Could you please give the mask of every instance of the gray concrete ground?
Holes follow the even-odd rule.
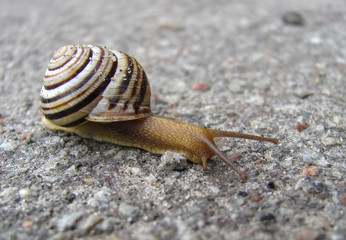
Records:
[[[346,239],[345,136],[346,4],[344,0],[278,1],[271,0],[197,1],[112,1],[102,0],[50,1],[38,0],[32,1],[0,0],[0,167],[0,239],[280,239]],[[235,163],[251,177],[246,183],[217,158],[213,158],[208,164],[210,171],[205,173],[200,165],[174,160],[175,156],[169,153],[162,157],[137,149],[96,142],[65,133],[48,131],[42,124],[38,101],[44,70],[54,51],[61,46],[74,43],[93,43],[124,51],[136,57],[144,67],[151,82],[154,113],[205,127],[232,130],[280,138],[279,145],[235,139],[220,139],[217,144],[227,155],[242,154],[242,159]],[[295,17],[282,17],[289,11],[295,11],[303,16],[303,22]],[[206,85],[209,89],[201,91]]]

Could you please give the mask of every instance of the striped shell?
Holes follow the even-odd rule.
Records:
[[[150,86],[145,73],[143,69],[136,59],[122,52],[111,50],[104,47],[91,45],[69,45],[58,49],[50,61],[44,76],[44,84],[41,91],[40,98],[41,111],[46,118],[58,126],[69,127],[79,125],[87,120],[98,122],[107,122],[131,120],[145,117],[152,115],[150,107]]]

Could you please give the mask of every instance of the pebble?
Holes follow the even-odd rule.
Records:
[[[75,165],[71,165],[68,169],[65,170],[65,174],[69,176],[72,176],[76,174],[77,173],[77,169]]]
[[[322,142],[325,146],[329,146],[336,145],[337,143],[337,142],[335,138],[327,137],[326,138],[322,138],[321,140]]]
[[[17,149],[18,147],[19,146],[15,143],[11,141],[7,142],[3,142],[1,145],[0,143],[0,149],[2,149],[4,151],[13,151]]]
[[[335,240],[344,240],[346,237],[346,228],[342,228],[344,229],[338,229],[335,231],[333,231],[329,233],[330,239]]]
[[[53,183],[57,181],[59,178],[60,177],[54,176],[50,176],[42,175],[42,177],[44,180],[45,181],[49,183]]]
[[[339,195],[338,198],[339,203],[344,206],[346,206],[346,196],[344,195]]]
[[[323,216],[317,216],[313,217],[312,221],[312,225],[321,229],[325,231],[329,230],[331,225],[331,224],[328,219],[327,217]]]
[[[64,140],[61,137],[57,136],[51,136],[44,139],[42,140],[45,142],[45,146],[49,148],[50,147],[61,147],[63,148],[65,144]]]
[[[208,186],[208,189],[212,191],[214,194],[218,194],[220,191],[220,189],[216,186]]]
[[[146,182],[147,182],[151,185],[155,185],[153,184],[157,183],[157,178],[152,174],[148,174],[150,175],[145,178]]]
[[[16,193],[18,189],[15,187],[11,187],[3,189],[0,193],[0,203],[3,204],[7,202],[12,200],[15,195],[15,193]]]
[[[86,146],[82,145],[78,145],[73,147],[72,147],[70,151],[69,152],[70,155],[75,157],[76,158],[80,158],[85,155],[88,151],[88,148]]]
[[[282,20],[285,24],[289,25],[302,26],[304,25],[304,19],[302,15],[298,12],[294,11],[286,11],[282,16]]]
[[[337,116],[333,116],[332,121],[337,124],[339,125],[343,124],[343,122],[342,117]]]
[[[65,197],[65,199],[68,203],[72,203],[76,198],[76,194],[69,192],[68,192]]]
[[[314,36],[310,38],[310,42],[311,44],[318,45],[322,43],[322,39],[321,38],[317,36]]]
[[[293,163],[293,158],[289,156],[285,158],[282,162],[283,163],[281,163],[284,168],[291,168],[291,167]]]
[[[331,163],[324,158],[326,157],[322,157],[315,163],[318,165],[322,167],[330,167],[331,165]]]
[[[316,230],[311,228],[306,228],[297,232],[294,239],[297,240],[321,240],[325,238],[324,234],[320,233]]]
[[[312,150],[308,149],[304,149],[302,152],[302,157],[304,162],[305,161],[307,163],[312,164],[316,162],[318,158],[319,159],[321,157],[320,154]]]
[[[24,199],[28,199],[31,198],[32,194],[31,190],[26,188],[24,189],[20,189],[18,192],[18,193],[20,197],[20,198]]]
[[[198,91],[206,91],[210,89],[210,86],[206,84],[202,83],[195,83],[194,85],[193,83],[192,89]]]
[[[65,215],[61,218],[60,219],[57,223],[57,227],[58,231],[63,232],[63,231],[70,230],[75,228],[77,223],[82,217],[84,213],[82,212],[73,212]]]
[[[297,124],[294,129],[300,132],[301,132],[307,129],[310,125],[307,123],[300,123],[302,124]]]
[[[297,191],[297,190],[301,189],[307,193],[317,196],[323,199],[327,197],[329,193],[329,191],[327,185],[323,184],[322,182],[314,181],[310,178],[303,178],[299,180],[295,186],[295,190]]]
[[[129,167],[129,172],[133,175],[139,175],[141,173],[141,169],[137,167],[131,167],[130,169]]]
[[[132,205],[125,202],[121,202],[119,206],[118,211],[121,217],[129,218],[133,219],[139,216],[140,210],[138,206]]]
[[[168,174],[172,171],[182,171],[186,169],[188,165],[186,158],[182,156],[182,154],[170,151],[167,151],[162,155],[160,159],[161,161],[158,167],[158,168],[166,174]]]
[[[106,188],[103,188],[94,194],[94,196],[89,199],[88,204],[88,205],[96,207],[107,208],[109,207],[109,203],[111,200],[112,193]]]
[[[80,227],[80,228],[84,230],[82,231],[89,232],[98,224],[103,221],[103,218],[97,214],[92,214],[84,221],[83,222]]]
[[[31,228],[35,226],[36,226],[36,222],[29,220],[28,220],[24,222],[22,226],[24,227],[22,228],[27,228],[25,229]]]
[[[311,176],[315,176],[319,173],[319,169],[315,167],[311,167],[307,169],[304,169],[301,174],[303,177]]]
[[[276,217],[271,213],[264,213],[266,214],[262,214],[260,217],[260,221],[266,225],[267,225],[271,224],[276,223]]]

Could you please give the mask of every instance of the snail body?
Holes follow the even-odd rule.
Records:
[[[143,68],[134,58],[124,53],[93,45],[72,45],[63,47],[56,51],[46,71],[40,99],[41,110],[44,116],[43,122],[49,129],[74,133],[83,137],[113,143],[120,145],[140,148],[156,154],[162,154],[169,150],[181,153],[190,161],[203,165],[203,169],[207,171],[207,160],[216,155],[240,175],[242,180],[248,180],[247,174],[238,169],[225,154],[218,149],[213,139],[219,137],[233,137],[278,143],[278,139],[250,135],[239,133],[204,128],[153,115],[150,108],[150,86]]]

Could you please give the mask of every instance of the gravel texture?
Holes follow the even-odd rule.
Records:
[[[272,0],[196,1],[109,1],[105,0],[45,1],[0,0],[0,102],[0,239],[204,239],[346,239],[346,184],[345,180],[346,80],[346,3],[342,0],[306,0],[276,1]],[[279,145],[236,139],[220,139],[217,144],[228,156],[243,155],[236,164],[250,175],[249,182],[242,182],[236,174],[216,157],[207,164],[211,171],[204,173],[201,166],[186,161],[183,157],[170,152],[161,157],[142,150],[97,142],[61,132],[49,132],[42,124],[38,101],[45,68],[54,51],[61,46],[74,43],[92,43],[127,52],[136,57],[144,67],[151,82],[153,97],[152,106],[154,113],[201,126],[277,137],[280,141]]]

